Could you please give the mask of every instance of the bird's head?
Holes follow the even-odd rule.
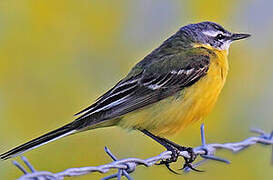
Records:
[[[208,22],[203,22],[195,24],[190,24],[181,28],[180,31],[184,32],[193,42],[197,44],[208,45],[214,48],[221,50],[228,50],[229,47],[232,42],[249,37],[250,35],[251,34],[232,33],[226,30],[220,25],[216,23],[206,21]]]

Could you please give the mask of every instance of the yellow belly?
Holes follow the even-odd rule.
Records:
[[[165,99],[157,103],[150,106],[134,112],[128,114],[119,121],[118,126],[125,128],[146,129],[151,132],[157,135],[169,135],[174,134],[179,132],[188,125],[201,119],[207,115],[211,110],[216,102],[225,82],[228,70],[227,53],[226,51],[215,50],[217,56],[211,59],[209,69],[207,75],[202,78],[197,82],[193,85],[183,90],[175,95]]]

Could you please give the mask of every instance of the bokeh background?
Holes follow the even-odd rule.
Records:
[[[273,54],[272,50],[273,40],[273,0],[232,0],[228,1],[210,0],[175,0],[171,1],[159,0],[140,0],[136,1],[118,0],[113,1],[105,0],[47,0],[33,1],[1,0],[0,5],[0,151],[2,152],[73,120],[73,114],[92,103],[96,98],[112,86],[127,73],[132,66],[160,44],[164,40],[186,24],[207,20],[218,22],[231,31],[251,33],[253,36],[248,40],[238,42],[232,45],[230,51],[230,70],[226,85],[214,110],[205,121],[206,134],[208,142],[226,142],[239,141],[251,135],[249,131],[251,127],[261,128],[269,132],[273,129],[273,69]],[[107,128],[87,132],[59,140],[25,154],[37,169],[58,172],[71,167],[77,167],[99,165],[110,162],[110,158],[103,151],[104,146],[108,146],[119,158],[133,157],[146,158],[156,155],[164,149],[148,138],[137,132],[128,132],[119,128]],[[272,148],[257,145],[237,154],[233,154],[226,151],[220,151],[216,154],[232,161],[231,166],[217,162],[210,162],[199,168],[207,171],[203,173],[190,173],[179,176],[169,173],[164,166],[156,166],[149,168],[139,168],[132,176],[136,179],[215,179],[273,179],[273,167],[270,163]],[[201,123],[197,123],[171,139],[181,144],[193,146],[200,145],[199,127]],[[0,162],[0,179],[14,179],[23,175],[8,161]],[[93,174],[80,177],[75,179],[98,179],[104,176],[99,174]]]

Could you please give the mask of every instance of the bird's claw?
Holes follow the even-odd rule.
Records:
[[[187,168],[188,168],[194,171],[199,172],[204,172],[204,171],[196,169],[196,167],[195,169],[191,163],[185,163],[181,169],[179,170],[183,170]]]
[[[181,175],[181,174],[177,172],[170,167],[170,163],[166,163],[165,165],[169,171],[175,174],[180,175]]]
[[[197,156],[194,152],[193,149],[193,148],[188,147],[183,150],[186,151],[187,151],[190,157],[191,158],[184,157],[185,162],[183,166],[180,170],[184,170],[184,169],[188,168],[194,171],[199,172],[203,172],[205,171],[199,170],[193,167],[192,162],[194,162]]]
[[[179,152],[181,152],[176,148],[172,147],[172,148],[167,149],[172,152],[171,157],[169,159],[163,160],[162,160],[158,163],[155,165],[162,165],[162,164],[166,166],[169,171],[175,174],[181,174],[175,171],[170,167],[170,163],[176,162],[179,156]]]
[[[192,166],[192,162],[194,162],[197,156],[194,152],[192,147],[186,147],[180,146],[182,147],[174,147],[167,149],[172,152],[171,157],[168,159],[160,161],[158,164],[155,165],[160,165],[164,164],[170,172],[174,173],[175,174],[181,174],[171,169],[170,164],[171,163],[176,162],[179,156],[181,150],[182,151],[187,151],[190,157],[189,158],[185,157],[184,158],[185,162],[183,166],[184,167],[178,170],[184,170],[182,169],[189,168],[197,172],[203,172],[203,171],[196,169]]]
[[[193,148],[189,147],[184,147],[183,151],[187,151],[190,157],[191,158],[188,158],[184,157],[186,163],[189,162],[187,163],[192,163],[194,160],[195,162],[195,160],[197,157],[198,156],[194,153]]]

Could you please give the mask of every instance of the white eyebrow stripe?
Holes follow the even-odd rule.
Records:
[[[203,31],[203,34],[214,37],[218,35],[219,33],[224,34],[220,31]]]

